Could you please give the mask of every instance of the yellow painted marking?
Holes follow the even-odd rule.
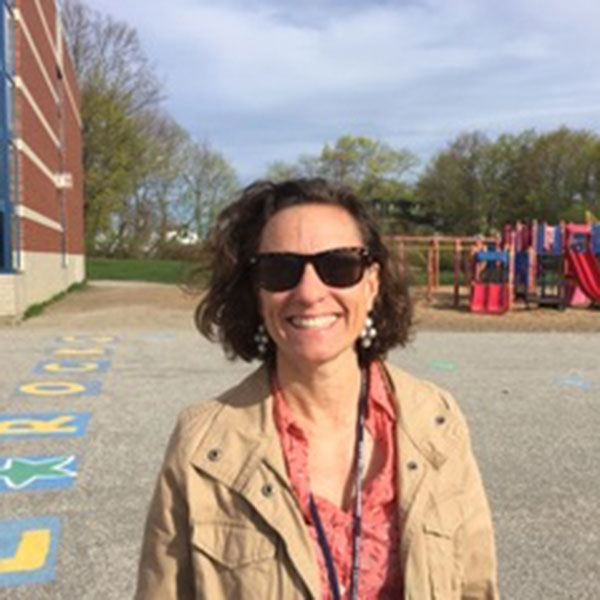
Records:
[[[112,342],[114,341],[114,337],[110,336],[91,336],[89,339],[97,343],[107,343]]]
[[[40,381],[38,382],[34,382],[20,386],[20,391],[29,394],[43,396],[52,396],[67,395],[79,393],[85,390],[85,386],[78,383],[65,381]]]
[[[13,557],[0,559],[0,573],[11,573],[37,570],[44,566],[50,548],[51,536],[51,532],[48,528],[47,529],[31,530],[23,532],[17,549]]]
[[[76,373],[89,372],[94,371],[98,369],[98,364],[93,362],[84,362],[79,365],[75,366],[66,366],[59,363],[49,363],[43,367],[45,371],[52,372],[69,372]]]
[[[74,418],[69,415],[63,415],[50,420],[26,419],[16,419],[8,421],[4,421],[0,422],[0,434],[5,434],[18,435],[36,433],[68,433],[75,432],[77,428],[69,424]]]
[[[54,354],[64,356],[79,356],[98,355],[102,355],[106,352],[103,348],[89,348],[85,349],[69,348],[62,348],[56,350]]]

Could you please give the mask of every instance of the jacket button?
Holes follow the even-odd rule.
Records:
[[[407,464],[407,468],[412,471],[416,470],[418,469],[418,465],[417,462],[413,461],[409,461]]]
[[[440,415],[435,418],[435,423],[438,425],[442,425],[446,422],[446,418],[444,416]]]
[[[211,448],[207,454],[208,459],[213,462],[217,461],[221,458],[222,454],[221,450],[217,449],[218,448],[213,448],[212,450]]]
[[[262,488],[262,495],[268,498],[271,497],[274,493],[274,487],[273,485],[269,483],[265,483]]]

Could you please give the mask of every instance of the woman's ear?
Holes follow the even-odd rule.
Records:
[[[378,263],[374,263],[368,267],[366,274],[367,305],[369,311],[373,310],[374,305],[379,293],[380,280],[379,275],[380,271],[380,267]]]

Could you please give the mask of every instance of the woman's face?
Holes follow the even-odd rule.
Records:
[[[372,308],[378,292],[379,281],[377,263],[369,266],[358,283],[349,287],[330,287],[319,278],[313,264],[307,263],[299,283],[290,290],[274,292],[259,288],[259,306],[266,329],[277,348],[277,361],[285,360],[295,365],[316,366],[330,362],[351,360],[356,363],[354,345],[363,327],[367,314]],[[266,224],[262,232],[258,253],[274,253],[289,252],[301,254],[313,254],[333,249],[365,246],[354,218],[344,209],[335,205],[305,204],[286,208],[276,213]]]

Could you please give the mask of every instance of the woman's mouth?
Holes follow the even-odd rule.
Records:
[[[323,315],[321,316],[307,316],[303,317],[299,316],[291,317],[288,320],[295,328],[311,330],[328,328],[338,319],[338,315]]]

